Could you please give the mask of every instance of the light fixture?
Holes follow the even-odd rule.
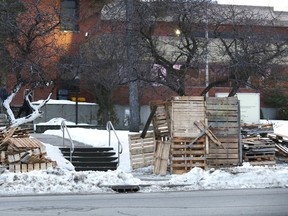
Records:
[[[178,29],[177,30],[176,28],[175,33],[178,37],[181,33],[182,32]]]

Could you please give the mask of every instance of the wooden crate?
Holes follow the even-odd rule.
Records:
[[[236,166],[242,163],[242,146],[240,140],[240,112],[238,99],[235,97],[213,98],[211,97],[206,99],[206,113],[208,121],[208,124],[212,124],[210,129],[217,138],[221,142],[220,146],[215,144],[212,140],[209,140],[209,145],[207,151],[207,166],[209,167],[232,166]]]
[[[189,138],[173,138],[172,142],[171,151],[171,173],[174,174],[181,174],[189,172],[189,171],[195,167],[199,167],[204,169],[206,168],[205,145],[205,139],[204,137],[202,138],[197,140],[191,147],[192,148],[188,148],[189,144],[191,143],[193,139]]]
[[[154,164],[154,169],[153,173],[157,175],[166,175],[168,170],[169,158],[170,154],[171,140],[157,140],[156,142],[156,146]]]
[[[196,121],[202,121],[204,122],[206,117],[205,110],[205,104],[204,97],[188,96],[183,96],[181,97],[173,97],[172,104],[172,116],[171,127],[172,137],[183,137],[190,138],[197,137],[197,135],[202,132],[198,129],[198,127],[193,123]]]
[[[145,167],[153,164],[155,147],[155,140],[154,133],[150,131],[149,133],[148,131],[144,139],[139,136],[142,134],[132,134],[128,135],[129,140],[130,160],[131,168],[134,169]]]

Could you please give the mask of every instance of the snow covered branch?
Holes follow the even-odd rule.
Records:
[[[25,97],[26,102],[27,102],[30,107],[32,111],[32,113],[26,116],[19,118],[15,118],[13,111],[11,109],[10,104],[13,99],[17,93],[20,89],[21,88],[21,84],[17,86],[16,86],[12,92],[4,102],[3,104],[7,112],[10,123],[9,127],[12,128],[14,128],[26,123],[33,121],[39,117],[40,117],[42,112],[39,110],[50,100],[52,93],[52,91],[48,96],[48,97],[39,104],[36,105],[32,103],[29,96],[30,96],[30,93],[28,93]]]

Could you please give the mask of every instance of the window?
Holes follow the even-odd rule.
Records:
[[[60,8],[61,12],[60,20],[61,22],[61,30],[64,31],[79,31],[78,21],[79,17],[79,0],[61,0]]]

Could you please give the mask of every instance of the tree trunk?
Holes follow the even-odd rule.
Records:
[[[140,128],[139,129],[140,121],[140,108],[139,104],[138,91],[137,72],[135,66],[135,55],[134,44],[136,43],[133,43],[135,39],[133,33],[134,25],[133,16],[134,10],[133,1],[135,0],[126,0],[126,14],[128,23],[127,26],[127,53],[128,69],[128,73],[130,77],[129,90],[129,94],[130,114],[130,118],[129,131],[132,132],[139,132]]]

